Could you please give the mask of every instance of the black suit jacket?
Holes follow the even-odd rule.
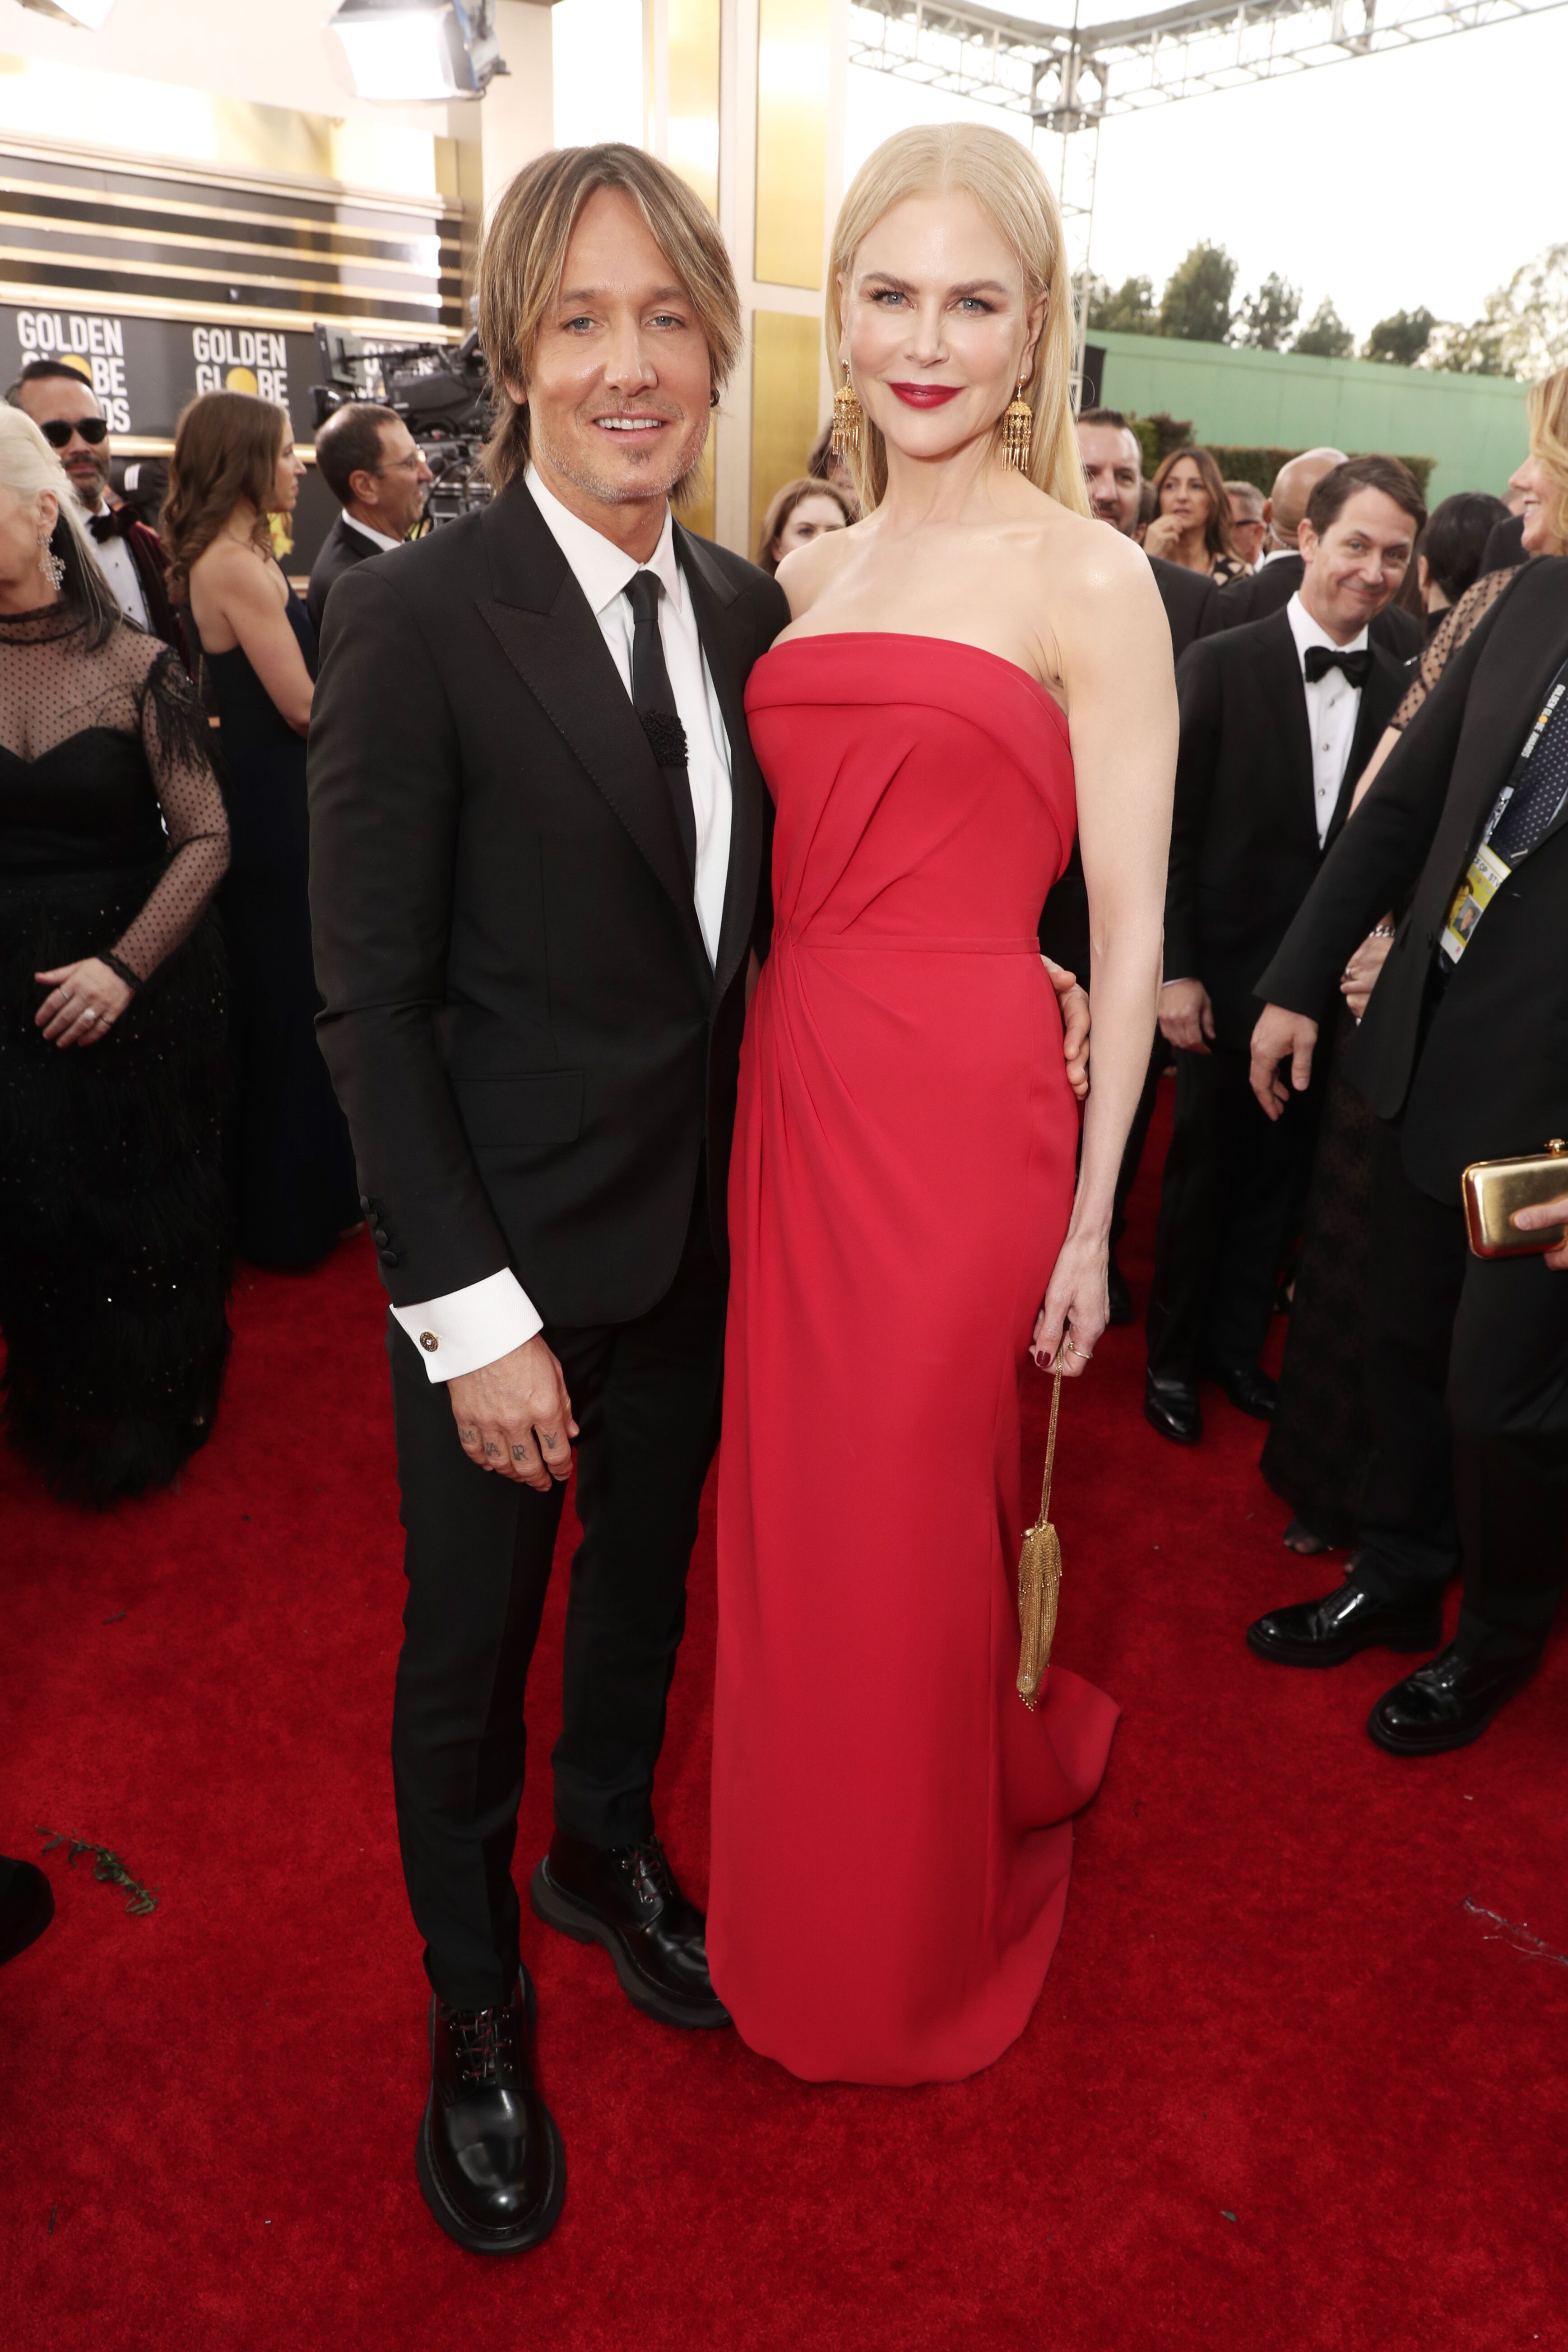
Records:
[[[748,742],[742,697],[750,667],[789,617],[783,592],[747,562],[676,528],[675,540],[730,744],[733,808],[730,861],[716,970],[708,963],[667,788],[585,596],[526,488],[517,482],[487,508],[340,577],[328,611],[309,740],[310,892],[324,1052],[347,1117],[392,1301],[406,1306],[460,1288],[510,1264],[548,1324],[617,1323],[648,1309],[669,1287],[684,1246],[705,1138],[714,1237],[720,1253],[747,966],[765,887],[769,803]]]
[[[1446,987],[1435,979],[1437,947],[1459,878],[1559,666],[1568,657],[1568,559],[1540,559],[1527,565],[1451,660],[1343,833],[1258,986],[1258,997],[1320,1019],[1332,1005],[1338,972],[1372,922],[1414,884],[1414,895],[1346,1062],[1347,1073],[1380,1117],[1403,1120],[1403,1159],[1413,1181],[1436,1199],[1458,1201],[1460,1172],[1472,1160],[1540,1150],[1551,1136],[1568,1134],[1568,820],[1561,819],[1492,900]]]
[[[1510,516],[1491,528],[1484,546],[1478,577],[1496,571],[1512,569],[1527,561],[1523,541],[1524,517],[1521,514]]]
[[[338,578],[359,563],[388,551],[379,550],[364,533],[352,526],[341,512],[322,545],[310,572],[305,600],[307,610],[319,643],[328,593]]]
[[[1316,877],[1324,853],[1318,841],[1312,752],[1301,664],[1288,618],[1282,609],[1267,619],[1196,642],[1176,667],[1181,723],[1166,916],[1165,972],[1168,979],[1200,977],[1212,1001],[1218,1043],[1245,1047],[1258,1014],[1252,991]],[[1385,650],[1373,646],[1373,669],[1362,692],[1354,741],[1326,844],[1332,845],[1344,824],[1355,782],[1406,689],[1403,669]]]
[[[1086,987],[1090,977],[1090,938],[1086,887],[1076,835],[1067,868],[1052,889],[1038,927],[1041,951],[1073,972]],[[1149,558],[1150,566],[1165,608],[1172,639],[1173,656],[1177,661],[1195,639],[1224,626],[1218,585],[1211,578],[1159,558]]]
[[[1219,617],[1215,626],[1227,629],[1257,621],[1283,609],[1303,583],[1304,561],[1298,553],[1279,555],[1256,572],[1229,583],[1218,591]],[[1369,640],[1399,660],[1408,660],[1420,652],[1425,638],[1417,617],[1393,604],[1375,616],[1369,627]]]

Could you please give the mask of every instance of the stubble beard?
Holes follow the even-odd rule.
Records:
[[[700,464],[706,446],[709,420],[705,413],[691,425],[660,478],[652,475],[633,484],[612,483],[593,472],[580,457],[556,446],[537,418],[530,417],[530,438],[533,453],[543,457],[552,470],[594,500],[609,505],[644,504],[658,499],[672,499]]]

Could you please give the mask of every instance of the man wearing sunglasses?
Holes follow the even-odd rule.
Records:
[[[85,515],[99,564],[119,604],[131,620],[163,639],[190,665],[181,625],[169,600],[165,581],[166,560],[159,536],[110,492],[110,443],[100,404],[89,383],[78,371],[57,360],[37,359],[28,362],[7,395],[11,404],[31,417],[58,456]]]

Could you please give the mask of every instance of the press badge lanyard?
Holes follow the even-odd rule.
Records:
[[[1500,887],[1511,877],[1519,856],[1511,863],[1489,846],[1515,797],[1528,779],[1530,762],[1568,690],[1568,662],[1557,672],[1509,780],[1498,798],[1464,877],[1456,891],[1439,944],[1448,970],[1458,965],[1479,920]],[[1548,814],[1542,830],[1553,822],[1563,803],[1561,798],[1556,808]],[[1567,784],[1562,798],[1568,799]]]

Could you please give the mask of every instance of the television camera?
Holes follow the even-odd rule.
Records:
[[[425,505],[426,528],[436,528],[488,501],[492,487],[478,467],[490,422],[488,371],[476,330],[457,346],[426,343],[402,345],[371,341],[343,329],[318,324],[315,332],[322,381],[311,389],[317,431],[336,410],[351,402],[375,403],[390,408],[404,422],[434,477]]]

